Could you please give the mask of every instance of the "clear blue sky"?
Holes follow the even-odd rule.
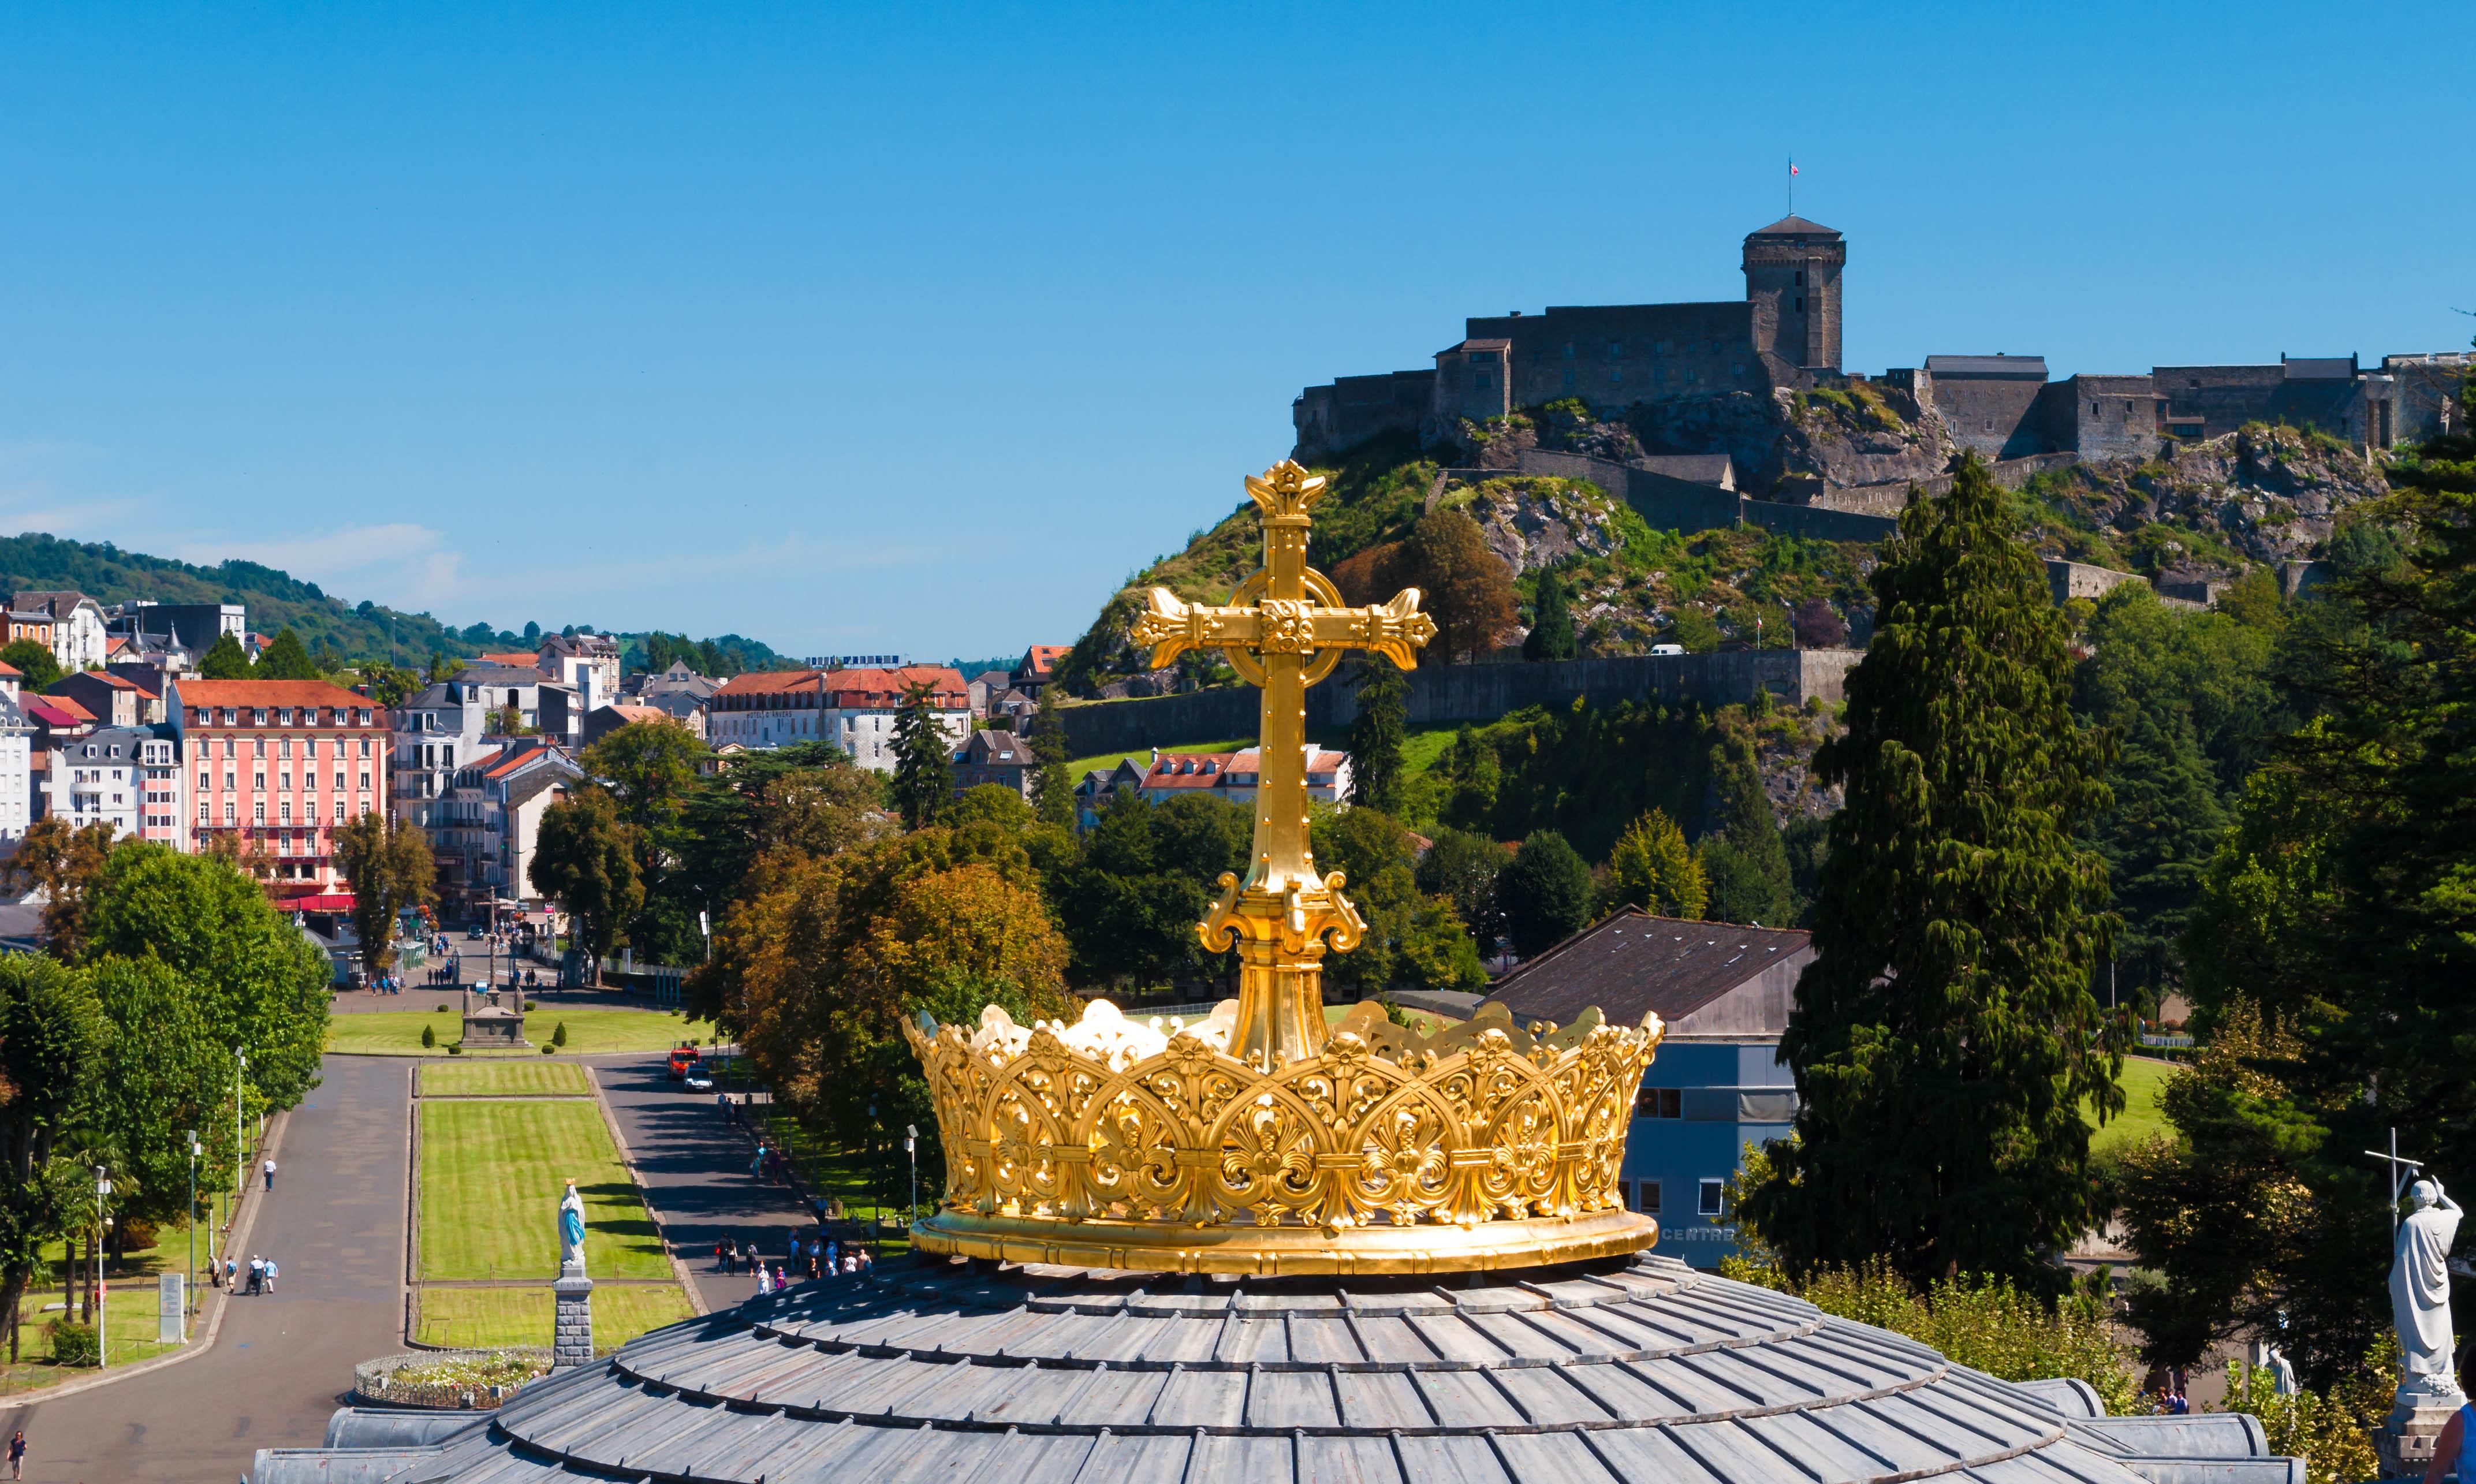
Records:
[[[1797,210],[1848,234],[1846,364],[1867,371],[1942,352],[2044,353],[2058,372],[2464,347],[2476,230],[2465,103],[2476,7],[2453,6],[1224,6],[1220,7],[7,6],[0,26],[0,523],[206,561],[237,555],[445,619],[748,632],[791,653],[891,649],[937,657],[1072,640],[1127,573],[1234,506],[1241,477],[1283,456],[1300,384],[1428,362],[1468,314],[1571,304],[1734,298],[1741,235],[1781,213],[1786,158],[1799,163]]]

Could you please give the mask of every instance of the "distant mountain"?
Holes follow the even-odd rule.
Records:
[[[376,658],[417,667],[438,654],[465,659],[484,651],[533,647],[540,631],[493,631],[483,623],[452,630],[426,612],[409,613],[367,601],[352,605],[279,569],[240,559],[208,567],[119,549],[111,543],[86,543],[32,532],[0,539],[0,593],[28,589],[76,589],[107,606],[129,601],[243,604],[251,631],[271,636],[290,627],[320,659],[344,665]],[[694,649],[723,658],[725,673],[776,667],[785,661],[767,645],[733,633],[693,643]],[[623,633],[620,637],[631,661],[642,662],[647,635]],[[683,636],[665,636],[686,646]]]

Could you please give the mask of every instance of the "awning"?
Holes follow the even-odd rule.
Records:
[[[328,893],[311,895],[290,899],[280,903],[285,909],[317,912],[350,912],[355,908],[356,897],[349,893]]]

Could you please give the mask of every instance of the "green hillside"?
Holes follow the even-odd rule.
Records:
[[[453,630],[427,613],[405,612],[365,601],[354,605],[279,569],[241,559],[210,567],[121,550],[109,543],[86,543],[34,532],[0,539],[0,587],[7,589],[76,589],[105,605],[140,600],[169,604],[237,603],[246,606],[251,630],[270,636],[289,627],[328,667],[379,659],[418,666],[436,654],[463,659],[484,651],[532,647],[541,631],[494,631],[483,623]],[[783,658],[761,641],[728,634],[694,643],[698,653],[723,659],[723,674],[780,665]],[[646,657],[646,634],[621,634],[632,664]]]

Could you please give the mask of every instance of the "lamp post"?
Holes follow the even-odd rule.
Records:
[[[918,1130],[915,1125],[906,1125],[905,1149],[910,1164],[910,1185],[908,1217],[906,1225],[917,1224],[917,1174],[916,1142]]]
[[[247,1064],[245,1051],[235,1047],[235,1185],[227,1209],[227,1235],[236,1224],[238,1200],[245,1186],[246,1145],[244,1135],[242,1101],[242,1079]]]
[[[194,1312],[195,1239],[195,1200],[197,1164],[202,1149],[195,1130],[185,1130],[188,1150],[189,1196],[187,1209],[187,1261],[185,1286],[184,1337],[186,1341],[188,1315]]]
[[[105,1201],[112,1188],[106,1166],[94,1166],[97,1223],[95,1268],[94,1311],[98,1354],[98,1369],[108,1369],[108,1322],[106,1312],[108,1298],[103,1279],[105,1252],[109,1238],[109,1220],[105,1212]]]

